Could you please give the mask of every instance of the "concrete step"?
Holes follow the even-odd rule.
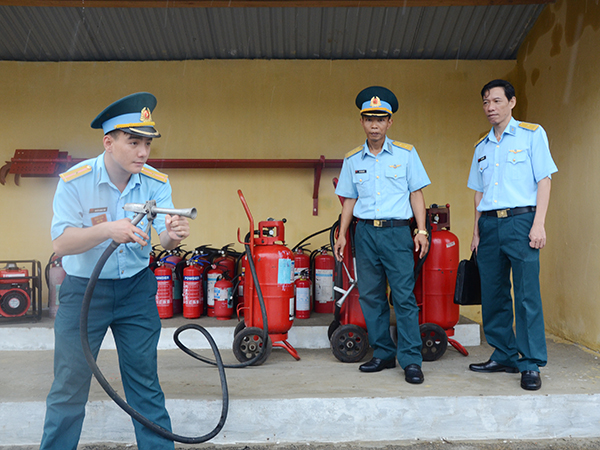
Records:
[[[523,391],[519,386],[520,374],[478,374],[468,370],[468,364],[487,360],[492,350],[485,343],[467,347],[470,356],[466,357],[450,347],[439,361],[423,363],[425,382],[421,386],[405,383],[403,371],[400,367],[373,374],[358,372],[358,364],[340,363],[322,341],[311,348],[296,344],[301,360],[296,362],[285,350],[275,348],[264,365],[226,370],[230,398],[229,413],[224,429],[211,442],[215,444],[359,442],[367,443],[439,439],[458,440],[538,439],[565,437],[600,437],[600,368],[598,355],[550,337],[548,341],[549,365],[542,370],[543,388],[538,392]],[[0,440],[1,445],[36,445],[41,437],[45,407],[44,401],[52,381],[52,350],[0,350]],[[217,369],[189,357],[179,350],[164,349],[159,351],[159,374],[176,433],[189,436],[204,435],[217,423],[221,410],[221,393]],[[131,421],[93,381],[81,443],[115,443],[131,444],[135,442]],[[116,351],[108,349],[101,351],[98,361],[100,368],[118,392],[122,393]],[[326,333],[325,324],[315,324],[312,331],[296,325],[298,342],[310,342],[300,337],[305,333],[310,336]],[[9,328],[28,328],[20,324],[0,328],[3,348],[10,337]],[[222,353],[226,363],[238,363],[225,341]],[[232,333],[234,323],[214,325],[218,333]],[[211,357],[209,350],[200,350],[204,356]],[[28,329],[49,327],[35,324]]]

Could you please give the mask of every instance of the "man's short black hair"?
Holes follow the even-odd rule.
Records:
[[[509,101],[515,96],[515,90],[511,83],[505,80],[500,79],[496,79],[491,81],[484,86],[481,91],[482,100],[488,92],[492,89],[498,87],[503,88],[506,96]]]

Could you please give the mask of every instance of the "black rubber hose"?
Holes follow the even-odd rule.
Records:
[[[292,252],[294,252],[298,247],[309,239],[327,231],[331,230],[331,226],[327,228],[322,230],[314,233],[308,236],[302,240],[292,248]]]
[[[207,434],[196,437],[187,437],[176,434],[160,426],[148,419],[128,404],[125,400],[120,397],[105,378],[97,365],[90,348],[88,333],[88,321],[89,309],[94,289],[100,274],[107,260],[119,245],[113,240],[98,261],[93,271],[87,286],[82,305],[80,321],[80,336],[84,355],[91,370],[99,383],[105,391],[113,400],[120,407],[135,420],[164,438],[181,443],[194,444],[205,442],[216,436],[224,426],[228,412],[229,397],[224,367],[219,350],[214,340],[206,330],[198,326],[194,327],[206,337],[214,353],[220,377],[223,396],[221,416],[215,428]]]

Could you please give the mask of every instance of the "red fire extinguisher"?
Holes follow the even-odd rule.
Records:
[[[298,279],[303,271],[307,270],[307,278],[310,278],[310,257],[305,251],[302,247],[298,247],[294,252],[294,280]]]
[[[207,290],[206,294],[207,302],[207,317],[215,317],[214,305],[215,295],[214,288],[217,281],[219,277],[223,275],[223,270],[217,267],[213,264],[210,269],[207,273]]]
[[[311,308],[310,299],[310,291],[311,283],[308,277],[308,270],[304,269],[295,282],[295,292],[296,318],[301,319],[306,319],[310,318],[310,312]]]
[[[193,319],[198,318],[202,315],[204,301],[202,285],[202,272],[194,260],[195,259],[189,259],[183,271],[183,318]]]
[[[59,299],[60,287],[66,276],[66,273],[62,266],[62,257],[58,257],[53,253],[46,268],[46,276],[49,293],[48,298],[49,314],[52,318],[56,317],[59,305]]]
[[[214,285],[214,315],[219,320],[230,320],[233,313],[233,285],[225,276],[221,275]]]
[[[314,277],[315,293],[314,297],[315,301],[314,310],[318,313],[333,313],[334,307],[334,292],[333,288],[334,282],[334,276],[335,260],[333,256],[329,254],[326,248],[322,248],[319,255],[314,258]]]
[[[161,261],[154,271],[157,283],[156,303],[160,319],[164,319],[173,317],[173,273],[171,268],[166,264]]]

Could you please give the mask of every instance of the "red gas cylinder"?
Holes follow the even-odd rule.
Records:
[[[234,257],[228,254],[223,250],[219,250],[220,256],[214,259],[213,264],[215,266],[219,269],[231,279],[236,276],[236,261]]]
[[[188,261],[188,265],[183,269],[183,317],[190,319],[198,318],[201,316],[203,308],[202,270],[193,262]]]
[[[311,283],[308,277],[308,270],[304,270],[295,281],[295,302],[296,318],[301,319],[306,319],[310,318],[311,305],[310,302],[310,291]]]
[[[173,317],[173,272],[171,268],[166,265],[158,265],[154,271],[157,283],[156,303],[160,319],[164,319]]]
[[[212,265],[210,270],[207,273],[207,290],[206,294],[207,304],[207,317],[215,317],[214,306],[214,288],[215,284],[219,278],[223,273],[222,269],[215,267],[217,266]]]
[[[230,320],[233,313],[233,284],[223,276],[221,276],[214,286],[214,315],[219,320]]]
[[[333,288],[334,284],[334,276],[335,260],[333,256],[328,253],[326,249],[322,249],[320,254],[315,257],[314,262],[315,269],[314,274],[315,293],[314,297],[315,301],[314,308],[315,312],[320,313],[333,313],[334,307],[334,292]]]
[[[440,224],[433,223],[432,228],[430,249],[415,285],[415,295],[420,311],[419,323],[434,323],[446,330],[452,329],[459,320],[459,306],[453,302],[459,258],[459,242],[457,236],[447,229],[441,229]],[[428,210],[428,214],[448,214],[448,208],[432,208]],[[449,228],[449,218],[445,225]]]

